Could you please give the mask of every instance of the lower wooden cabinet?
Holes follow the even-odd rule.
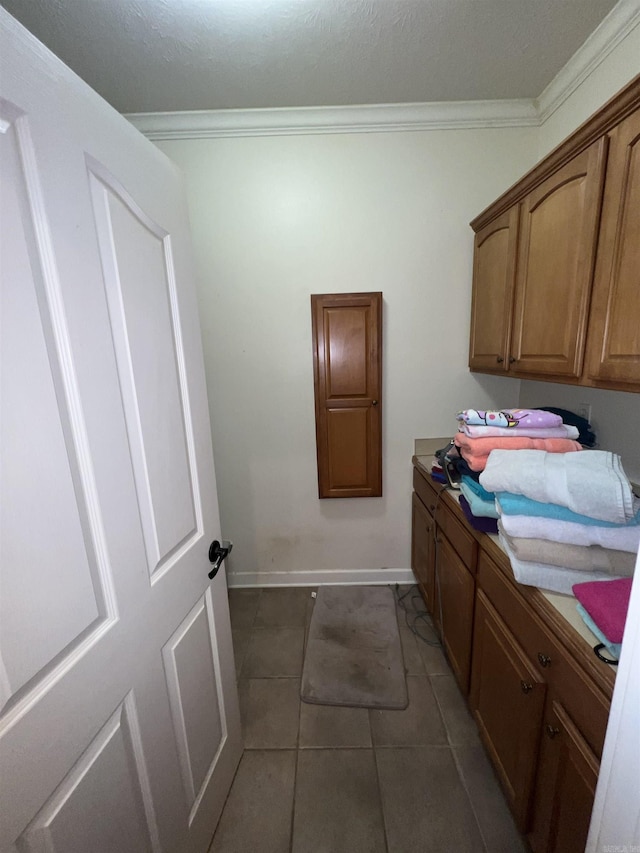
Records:
[[[481,590],[477,592],[473,648],[473,669],[471,681],[470,704],[482,738],[502,784],[519,829],[524,832],[528,827],[530,805],[536,770],[539,738],[542,722],[546,689],[544,680]]]
[[[586,844],[599,769],[599,762],[561,704],[550,696],[545,710],[531,825],[528,839],[534,853],[583,853]]]
[[[441,618],[440,626],[442,641],[447,657],[462,690],[466,694],[468,693],[471,662],[471,649],[475,587],[474,578],[447,538],[440,533],[437,538],[436,559],[435,610]]]
[[[432,614],[435,610],[434,593],[435,539],[435,523],[433,517],[415,492],[412,498],[412,552],[411,567],[420,589],[428,611]]]
[[[435,486],[421,466],[415,465],[412,518],[412,567],[434,623],[439,624],[445,653],[469,704],[488,754],[494,766],[519,829],[526,836],[533,853],[583,853],[588,833],[614,678],[606,666],[602,672],[591,653],[539,590],[516,584],[504,553],[487,537],[470,529],[453,496]]]

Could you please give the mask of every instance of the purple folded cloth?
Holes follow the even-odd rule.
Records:
[[[580,583],[573,586],[573,592],[578,600],[589,614],[599,629],[611,643],[620,644],[622,640],[631,592],[633,578],[623,578],[609,581],[600,581]]]
[[[459,502],[466,517],[472,527],[480,532],[497,534],[498,530],[497,523],[497,519],[493,518],[475,516],[472,512],[469,504],[464,495],[459,495]]]

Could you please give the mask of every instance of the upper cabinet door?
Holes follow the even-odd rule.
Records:
[[[586,328],[586,320],[592,282],[597,230],[599,223],[607,140],[604,136],[574,158],[526,196],[522,204],[513,336],[511,355],[515,358],[514,369],[519,373],[577,377],[581,374]]]
[[[382,321],[382,293],[315,295],[311,297],[312,309],[314,370],[319,498],[347,497],[373,497],[382,495],[381,431]]]
[[[594,286],[587,352],[587,374],[590,379],[626,384],[640,385],[640,111],[630,116],[611,132],[599,246]]]
[[[510,329],[515,278],[519,212],[519,205],[516,204],[479,231],[475,236],[474,253],[473,288],[469,364],[471,369],[503,372],[509,370]]]

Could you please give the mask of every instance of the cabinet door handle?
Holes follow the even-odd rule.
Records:
[[[559,728],[555,727],[548,723],[545,727],[545,731],[549,738],[553,739],[554,738],[561,733]]]
[[[372,406],[374,406],[374,407],[378,405],[378,400],[372,400]]]
[[[497,356],[496,359],[497,363],[503,363],[504,361],[504,357],[500,356]]]
[[[527,694],[531,691],[533,690],[533,684],[527,682],[523,680],[521,680],[520,685],[523,693]]]
[[[550,657],[545,654],[540,652],[536,655],[541,666],[546,668],[550,666],[552,662]]]
[[[509,363],[512,364],[516,362],[517,360],[515,357],[511,356],[509,358]]]

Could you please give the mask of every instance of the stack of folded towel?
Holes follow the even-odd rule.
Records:
[[[563,453],[582,450],[581,445],[575,440],[579,434],[577,428],[563,423],[561,416],[544,410],[518,409],[495,411],[481,411],[473,409],[468,409],[458,413],[458,432],[455,439],[455,444],[460,454],[472,471],[479,472],[484,470],[490,453],[497,449],[510,450],[533,449],[555,453]]]
[[[630,576],[633,572],[636,554],[640,545],[640,501],[634,498],[629,481],[622,468],[620,456],[604,451],[590,451],[582,453],[550,453],[539,450],[522,450],[517,453],[497,449],[492,451],[479,482],[486,491],[495,493],[500,541],[510,559],[516,579],[520,582],[567,594],[572,594],[572,586],[585,580],[585,572],[590,581]]]

